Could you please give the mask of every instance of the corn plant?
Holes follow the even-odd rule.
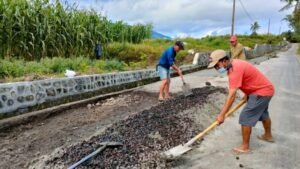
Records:
[[[150,24],[146,25],[137,24],[135,25],[129,25],[121,21],[114,22],[92,10],[77,10],[76,5],[64,4],[57,0],[55,2],[47,0],[0,0],[0,57],[10,59],[39,60],[48,57],[63,57],[67,58],[81,56],[85,56],[94,57],[94,52],[95,44],[100,43],[103,47],[103,53],[106,54],[106,46],[112,42],[121,42],[140,43],[144,38],[149,38],[153,28]]]

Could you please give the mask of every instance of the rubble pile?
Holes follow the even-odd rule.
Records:
[[[141,112],[117,123],[111,125],[111,127],[107,128],[103,134],[94,137],[89,140],[69,148],[65,150],[65,153],[60,157],[47,162],[50,164],[55,164],[60,163],[68,166],[78,161],[85,156],[91,153],[101,146],[99,143],[107,141],[114,141],[123,143],[123,146],[115,148],[107,148],[96,156],[84,163],[79,167],[84,169],[91,168],[102,168],[100,169],[117,168],[168,168],[173,163],[168,163],[166,159],[161,158],[161,153],[171,148],[187,141],[203,129],[200,124],[196,124],[192,117],[183,113],[186,110],[206,103],[207,97],[211,94],[218,92],[225,93],[225,89],[213,87],[208,87],[193,89],[193,96],[185,97],[181,95],[173,98],[149,109]]]

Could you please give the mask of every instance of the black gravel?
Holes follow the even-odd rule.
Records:
[[[100,147],[99,143],[106,141],[116,141],[125,144],[121,147],[117,148],[107,148],[96,156],[83,164],[78,168],[87,169],[93,169],[97,168],[104,169],[127,168],[129,169],[136,168],[169,168],[172,164],[165,159],[161,158],[160,153],[187,141],[202,129],[200,124],[196,124],[192,117],[182,112],[197,105],[202,105],[206,103],[206,99],[210,94],[218,92],[226,93],[224,88],[208,87],[193,89],[193,96],[185,97],[181,95],[160,104],[147,110],[141,112],[124,120],[118,122],[107,128],[103,134],[94,137],[87,141],[69,148],[67,149],[62,157],[48,161],[48,164],[54,165],[60,163],[62,163],[68,166],[78,161],[85,156]]]

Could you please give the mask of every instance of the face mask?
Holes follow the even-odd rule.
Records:
[[[217,70],[220,74],[222,74],[227,73],[227,69],[226,69],[223,67],[222,67]]]

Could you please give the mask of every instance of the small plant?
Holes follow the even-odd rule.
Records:
[[[94,66],[96,67],[97,71],[97,72],[101,73],[105,71],[105,66],[106,62],[103,60],[96,60]]]
[[[110,71],[116,70],[119,71],[123,71],[126,65],[124,62],[116,60],[117,59],[112,59],[114,60],[107,60],[105,63],[105,67],[104,65],[105,70]]]
[[[12,78],[23,76],[25,71],[24,68],[25,68],[23,60],[17,60],[13,61],[7,60],[1,60],[0,63],[0,76],[1,78],[10,77],[14,77]]]
[[[30,62],[26,62],[26,64],[24,65],[26,65],[24,69],[25,69],[25,74],[36,74],[40,75],[45,74],[51,73],[50,72],[49,68],[45,66],[39,62],[32,61]]]

